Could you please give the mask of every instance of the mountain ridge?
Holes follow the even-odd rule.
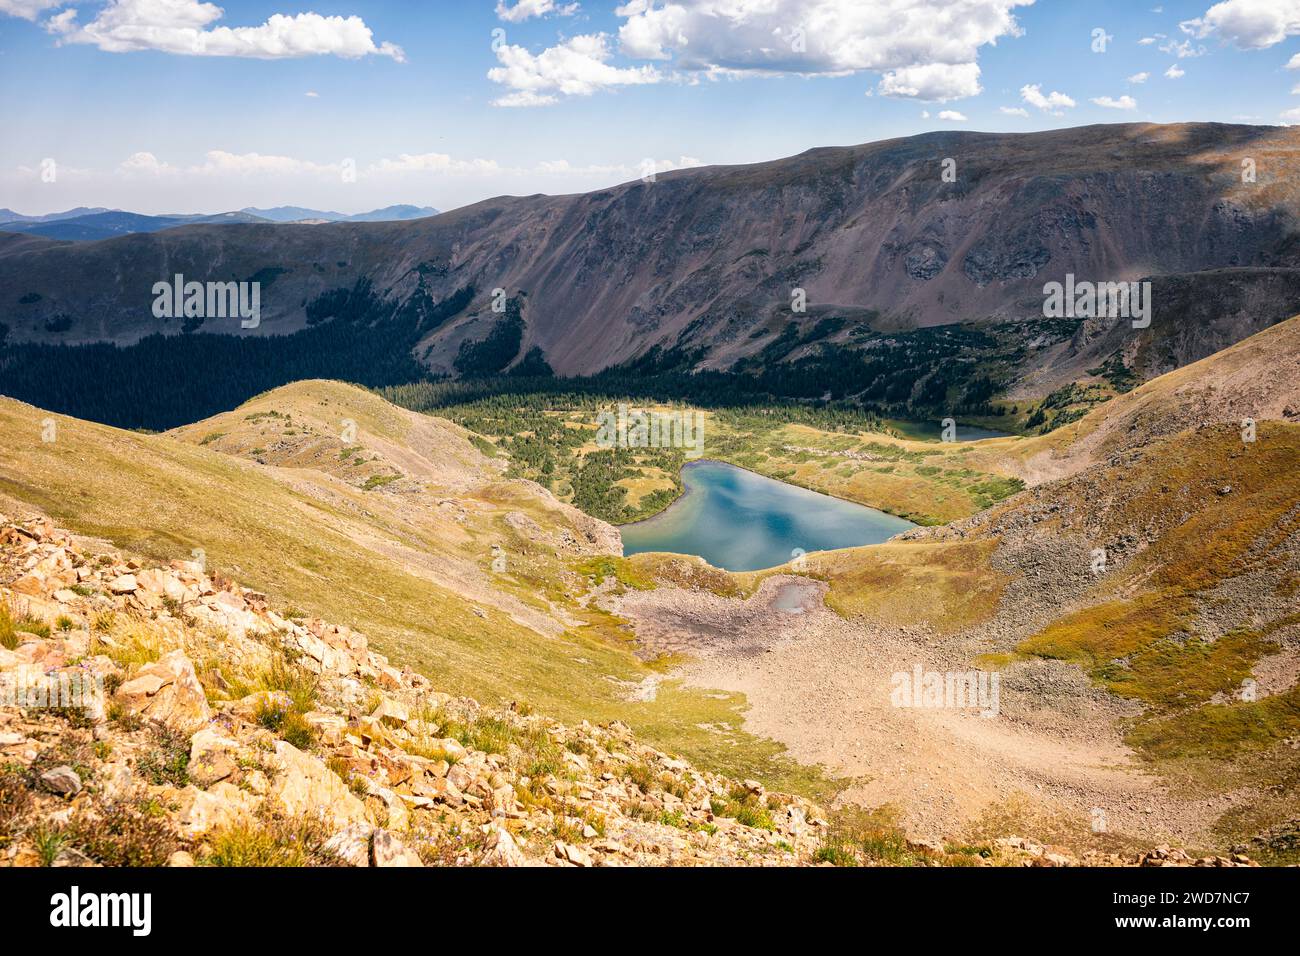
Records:
[[[264,289],[261,335],[287,335],[307,328],[308,304],[365,286],[373,311],[429,310],[468,289],[474,294],[458,312],[421,333],[410,353],[432,373],[450,373],[462,344],[487,338],[497,323],[490,293],[498,287],[521,302],[524,325],[514,363],[536,346],[558,375],[587,374],[657,353],[684,367],[728,368],[759,355],[790,322],[808,330],[825,318],[843,323],[839,332],[818,334],[828,348],[853,347],[853,335],[957,322],[1040,321],[1043,281],[1071,272],[1105,281],[1150,278],[1171,288],[1164,315],[1158,294],[1155,325],[1174,330],[1192,315],[1178,288],[1216,269],[1245,269],[1235,279],[1255,316],[1225,320],[1218,339],[1198,347],[1192,339],[1177,360],[1193,360],[1289,314],[1297,193],[1290,172],[1300,166],[1300,131],[1219,124],[1120,124],[1021,134],[942,132],[851,147],[827,147],[768,163],[682,170],[585,194],[494,199],[407,223],[335,223],[308,232],[255,223],[217,232],[201,225],[75,247],[0,249],[0,313],[12,342],[131,343],[162,329],[147,311],[149,289],[124,283],[128,261],[135,275],[184,273],[228,282],[275,270],[275,288]],[[1241,183],[1240,158],[1249,152],[1259,168],[1257,183]],[[808,313],[791,313],[791,295],[799,287],[808,294]],[[1289,286],[1281,290],[1275,279],[1250,269],[1282,270]],[[1128,338],[1087,361],[1122,355]],[[54,335],[44,327],[61,315],[72,324]],[[942,180],[946,158],[956,160],[956,182]],[[77,289],[63,288],[62,275],[85,275]]]

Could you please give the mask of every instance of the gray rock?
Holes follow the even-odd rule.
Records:
[[[42,774],[40,779],[42,784],[51,792],[66,796],[73,796],[81,791],[83,785],[80,776],[69,766],[60,766]]]

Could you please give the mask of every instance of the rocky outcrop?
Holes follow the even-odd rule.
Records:
[[[298,865],[290,851],[309,854],[306,862],[378,867],[436,865],[543,866],[802,864],[813,862],[824,823],[822,811],[798,796],[761,793],[640,744],[623,724],[569,726],[513,708],[498,711],[436,691],[428,680],[371,651],[364,634],[310,617],[282,617],[263,595],[185,561],[155,568],[112,552],[92,553],[44,520],[0,521],[0,602],[36,631],[15,631],[16,649],[0,649],[0,682],[31,673],[36,660],[43,680],[89,679],[82,686],[108,701],[73,700],[70,707],[22,706],[0,710],[0,786],[32,794],[28,818],[0,821],[0,865],[38,862],[31,835],[62,827],[70,845],[82,839],[76,822],[117,814],[153,814],[158,863],[244,862],[274,842],[279,859]],[[97,844],[83,862],[116,862]]]
[[[119,688],[116,699],[127,711],[158,722],[180,733],[191,734],[205,726],[211,717],[204,690],[195,673],[193,665],[181,649],[168,654],[160,661],[143,669],[133,678]]]

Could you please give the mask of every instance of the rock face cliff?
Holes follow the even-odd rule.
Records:
[[[1294,312],[1296,180],[1300,133],[1293,129],[1209,124],[1125,124],[1017,135],[945,132],[852,147],[819,149],[772,163],[681,171],[584,195],[498,198],[413,223],[195,226],[80,245],[17,239],[0,243],[0,315],[10,342],[131,343],[154,332],[268,336],[380,316],[406,331],[389,331],[393,345],[435,371],[451,370],[462,342],[483,340],[503,319],[491,306],[495,288],[519,302],[524,326],[506,359],[518,363],[535,345],[559,374],[586,374],[674,346],[712,368],[760,350],[791,318],[791,290],[805,289],[811,316],[844,318],[843,342],[864,325],[885,329],[993,319],[1041,320],[1042,285],[1071,273],[1083,281],[1165,279],[1155,294],[1156,331],[1144,333],[1155,371],[1203,356]],[[230,318],[157,319],[152,315],[153,285],[179,274],[189,281],[260,281],[262,325],[246,333]],[[1096,329],[1055,358],[1066,366],[1085,365],[1125,347]]]

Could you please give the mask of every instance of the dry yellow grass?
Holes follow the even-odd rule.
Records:
[[[504,480],[458,427],[396,408],[364,390],[334,382],[305,382],[258,397],[239,409],[168,435],[145,435],[58,416],[0,397],[0,510],[39,509],[76,532],[106,539],[156,560],[189,559],[201,548],[209,567],[315,615],[362,630],[380,652],[429,676],[442,689],[491,703],[525,700],[564,721],[622,719],[659,746],[711,766],[810,792],[823,785],[816,771],[794,766],[779,746],[741,731],[744,700],[665,685],[654,702],[628,701],[623,690],[655,672],[632,654],[620,621],[578,605],[583,579],[550,541],[532,540],[505,519],[512,513],[533,523],[542,534],[583,536],[573,522],[586,519],[523,482]],[[216,450],[215,444],[250,455],[271,410],[320,433],[279,437],[329,445],[328,429],[345,417],[358,423],[354,444],[373,450],[417,484],[366,490],[348,482],[329,451],[305,464],[264,465]],[[509,554],[505,573],[491,571],[491,544],[501,542]],[[57,440],[42,442],[42,421],[56,419]],[[204,438],[218,431],[228,437],[202,445]]]

